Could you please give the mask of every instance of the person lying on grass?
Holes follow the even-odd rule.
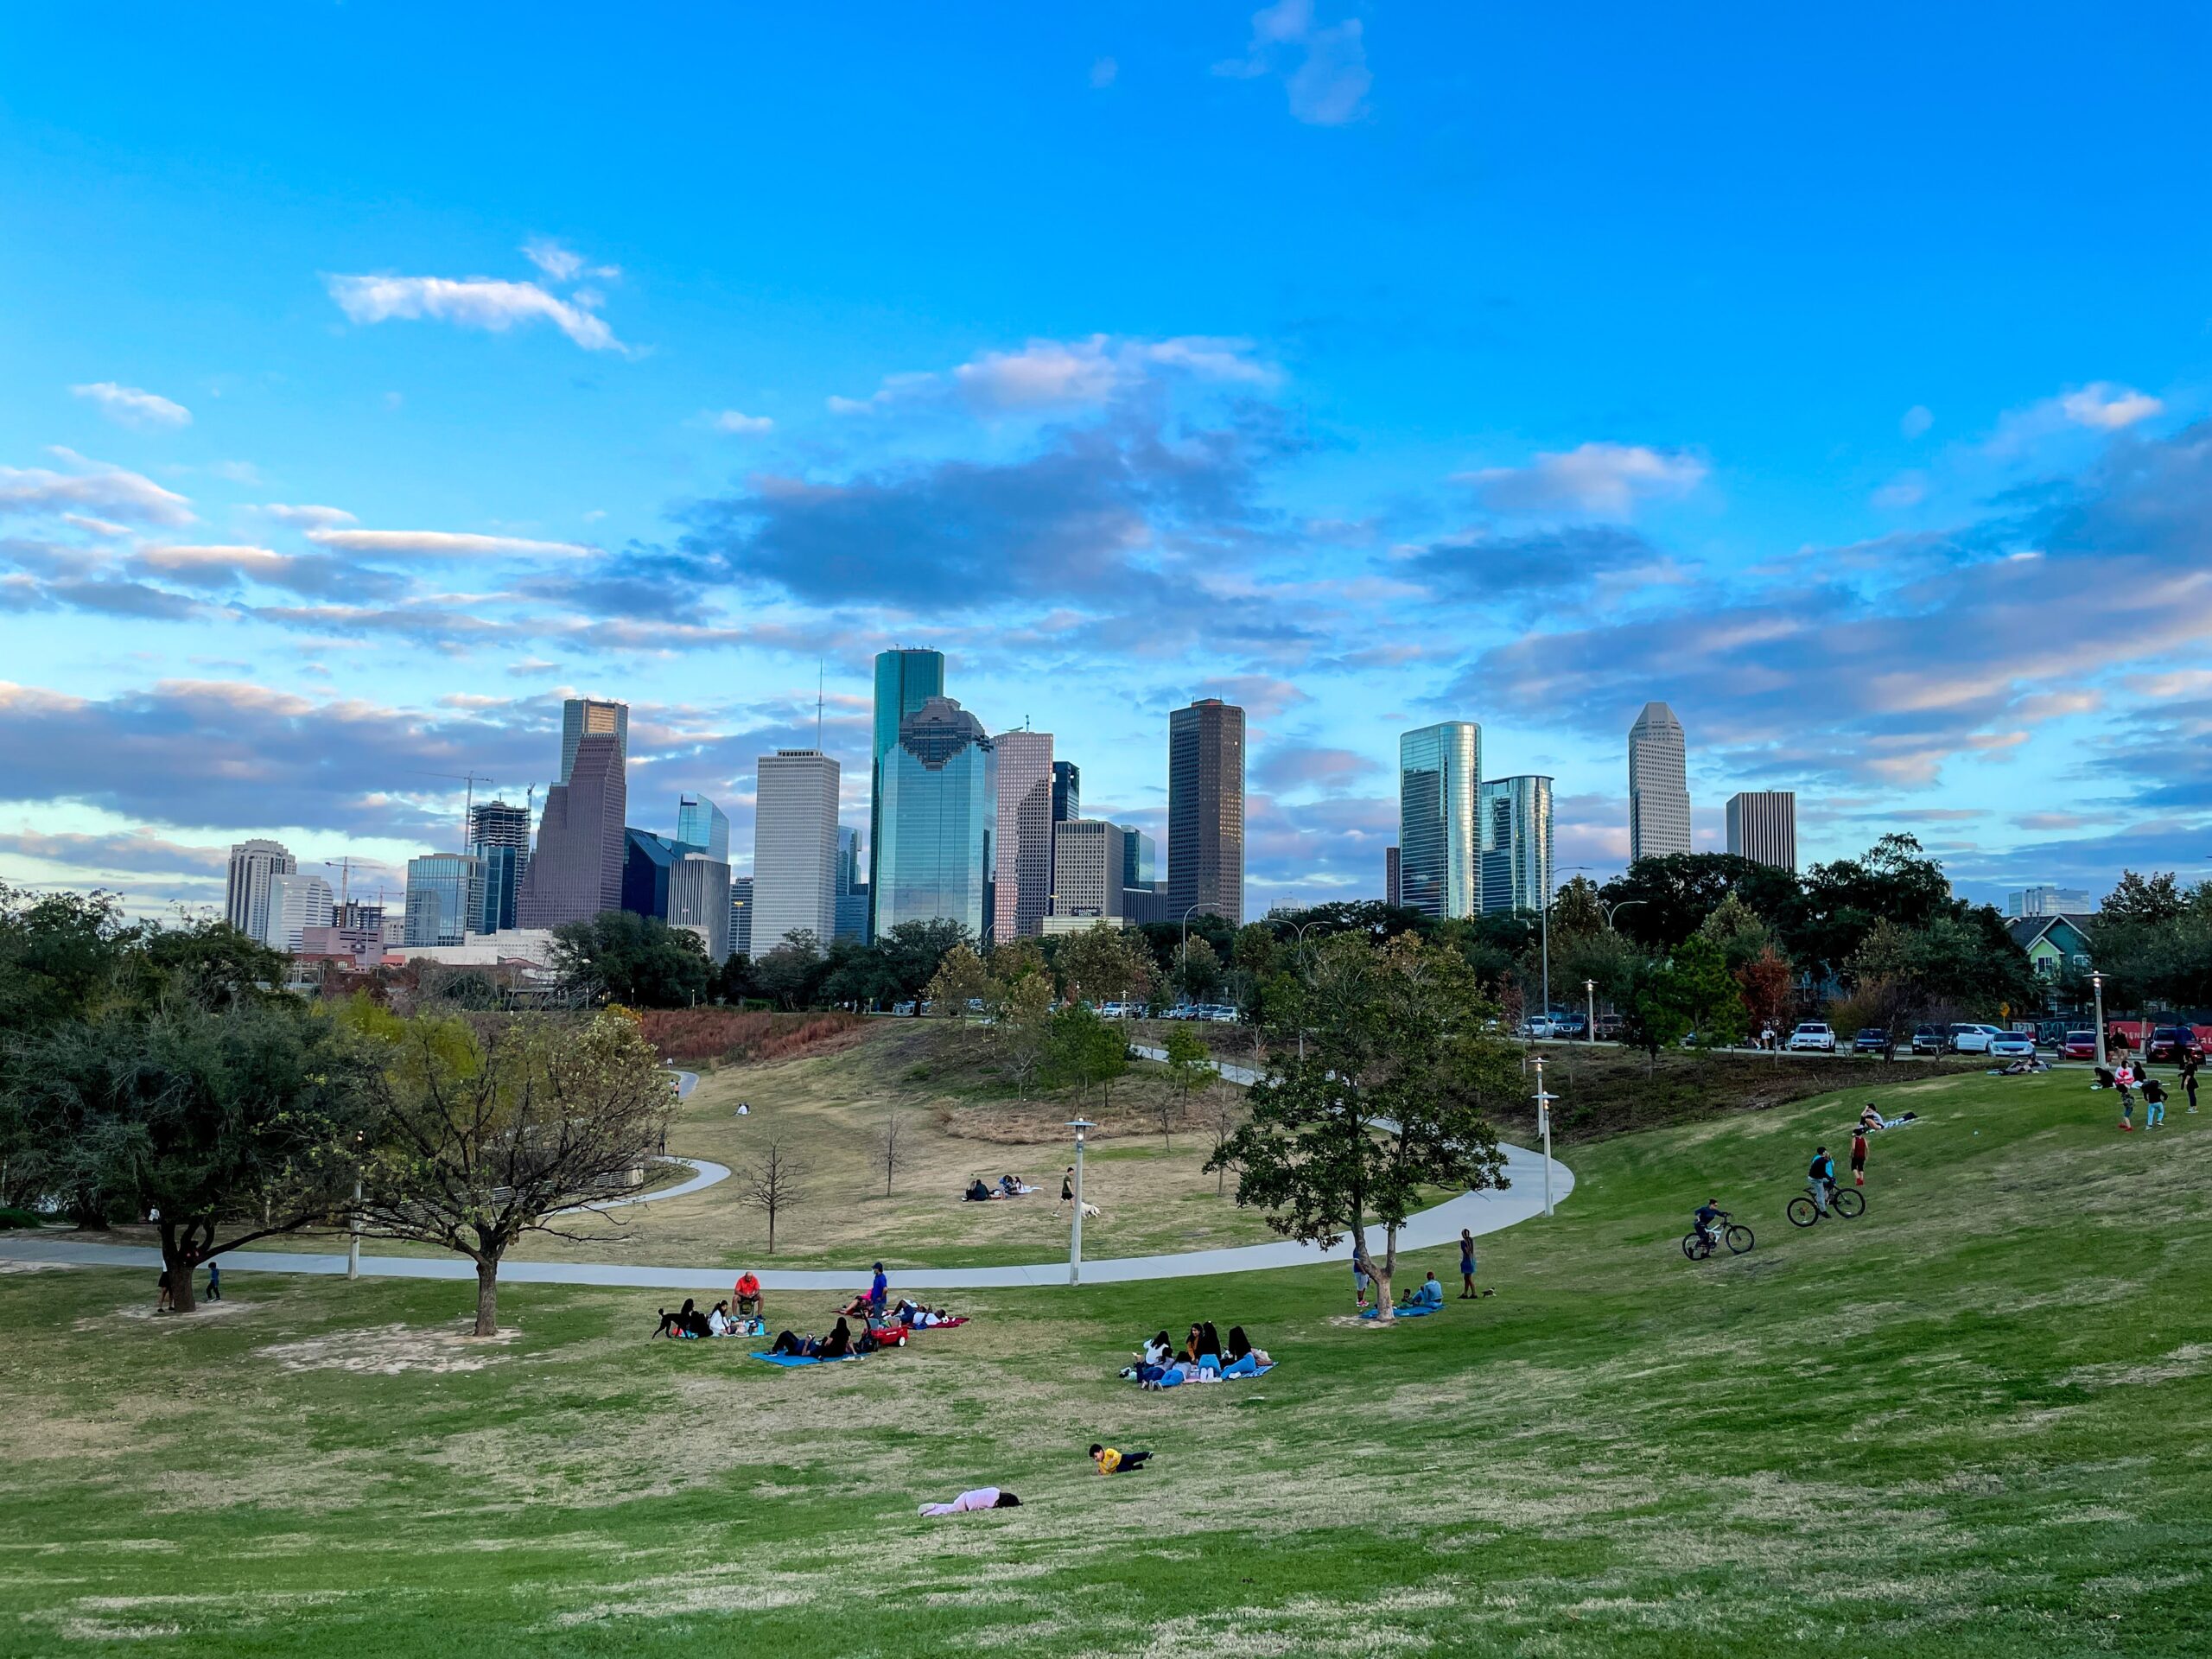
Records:
[[[963,1492],[951,1503],[919,1505],[918,1512],[921,1516],[940,1516],[957,1513],[987,1510],[1020,1507],[1021,1502],[1014,1493],[993,1487],[985,1487]]]
[[[1089,1454],[1101,1475],[1112,1475],[1118,1472],[1134,1472],[1141,1469],[1154,1455],[1148,1451],[1122,1452],[1095,1442],[1090,1447]]]
[[[1401,1308],[1426,1307],[1440,1308],[1444,1299],[1442,1287],[1431,1270],[1427,1274],[1423,1282],[1408,1291],[1398,1305]]]

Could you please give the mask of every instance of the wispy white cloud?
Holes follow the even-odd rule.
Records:
[[[707,412],[704,417],[715,430],[729,435],[751,436],[764,435],[773,429],[774,423],[771,417],[748,415],[735,410]]]
[[[241,544],[161,544],[146,545],[137,551],[137,562],[152,571],[187,578],[241,575],[269,580],[286,575],[296,561],[289,556],[269,549]]]
[[[525,244],[520,251],[550,279],[566,284],[581,276],[606,280],[616,280],[622,275],[619,267],[612,265],[592,265],[580,255],[551,238],[537,238]]]
[[[586,544],[480,534],[423,531],[391,531],[331,528],[316,528],[306,531],[306,539],[330,550],[372,556],[437,558],[537,557],[584,558],[595,556],[601,550]]]
[[[358,522],[353,513],[329,505],[268,503],[259,505],[256,511],[284,524],[312,527],[327,527],[353,524]]]
[[[187,498],[168,490],[140,474],[88,459],[59,447],[51,453],[81,470],[66,474],[41,468],[22,469],[0,467],[0,515],[24,515],[83,513],[112,521],[168,526],[183,525],[194,520]]]
[[[1249,79],[1274,73],[1281,75],[1293,117],[1304,124],[1335,126],[1350,123],[1366,114],[1365,99],[1373,82],[1364,54],[1363,25],[1356,18],[1327,27],[1317,23],[1313,0],[1281,0],[1252,15],[1252,35],[1244,57],[1215,64],[1215,74]]]
[[[534,283],[474,277],[467,279],[382,275],[330,275],[324,278],[328,292],[351,321],[368,325],[392,320],[434,320],[495,333],[539,321],[550,322],[578,346],[590,351],[628,352],[607,323],[578,301],[565,301]]]
[[[2118,430],[2161,413],[2165,406],[2160,398],[2111,382],[2099,381],[2062,395],[2058,406],[2067,419],[2079,425],[2106,431]]]
[[[182,405],[155,393],[110,381],[71,386],[73,395],[93,403],[111,421],[137,429],[180,428],[191,424],[191,412]]]
[[[1112,56],[1102,56],[1094,61],[1089,74],[1089,83],[1092,88],[1102,90],[1112,86],[1118,76],[1118,62]]]
[[[1147,380],[1177,376],[1211,383],[1265,387],[1281,380],[1281,370],[1257,357],[1252,340],[1189,335],[1155,340],[1096,334],[1072,340],[1032,340],[1017,350],[986,352],[943,375],[927,372],[887,375],[877,391],[865,398],[830,397],[828,405],[836,414],[860,414],[951,397],[982,413],[1005,413],[1100,404]]]
[[[1931,410],[1925,406],[1916,404],[1906,410],[1900,418],[1899,429],[1906,438],[1916,438],[1925,434],[1933,425],[1935,417]]]
[[[1561,512],[1610,518],[1625,518],[1644,500],[1681,498],[1696,488],[1707,474],[1707,464],[1690,453],[1608,442],[1586,442],[1569,452],[1539,454],[1533,461],[1518,467],[1490,467],[1457,475],[1454,480],[1471,486],[1485,505],[1500,511],[1520,512]]]

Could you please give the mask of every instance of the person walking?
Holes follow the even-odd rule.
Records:
[[[213,1302],[219,1302],[222,1299],[219,1262],[211,1259],[207,1263],[208,1274],[205,1300]]]
[[[1868,1151],[1868,1142],[1866,1131],[1863,1124],[1854,1130],[1850,1156],[1850,1165],[1856,1186],[1862,1187],[1866,1185],[1865,1171]]]
[[[1470,1230],[1463,1229],[1459,1237],[1459,1268],[1463,1281],[1462,1300],[1476,1297],[1474,1277],[1476,1268],[1476,1256],[1473,1237]]]
[[[2115,1071],[2114,1079],[2122,1106],[2122,1116],[2119,1127],[2124,1132],[2133,1132],[2134,1126],[2133,1120],[2134,1103],[2133,1090],[2137,1077],[2131,1064],[2124,1059]]]
[[[2180,1084],[2187,1097],[2189,1114],[2195,1115],[2197,1110],[2197,1077],[2199,1060],[2194,1054],[2185,1054],[2181,1065]]]
[[[2144,1128],[2164,1126],[2166,1093],[2164,1086],[2156,1077],[2145,1077],[2142,1086],[2145,1113]]]

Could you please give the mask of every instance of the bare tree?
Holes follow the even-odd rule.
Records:
[[[795,1205],[803,1195],[802,1183],[808,1172],[800,1161],[781,1153],[779,1141],[771,1140],[760,1160],[740,1173],[739,1203],[764,1212],[767,1225],[767,1254],[773,1255],[778,1217]]]
[[[557,1222],[640,1166],[664,1135],[674,1099],[666,1072],[633,1016],[610,1009],[579,1020],[493,1015],[480,1022],[423,1014],[403,1022],[387,1014],[369,1027],[393,1045],[382,1079],[385,1111],[378,1140],[361,1156],[362,1195],[354,1211],[369,1235],[433,1243],[468,1256],[477,1266],[476,1335],[497,1333],[497,1276],[504,1255],[525,1233],[582,1238]]]
[[[896,1173],[907,1166],[910,1161],[909,1149],[903,1136],[903,1120],[894,1107],[888,1113],[876,1141],[876,1148],[885,1175],[885,1198],[892,1197],[893,1180]]]
[[[1225,1178],[1230,1160],[1225,1155],[1230,1143],[1245,1120],[1239,1097],[1231,1090],[1217,1083],[1207,1090],[1201,1104],[1203,1123],[1212,1141],[1208,1165],[1217,1171],[1217,1197],[1225,1194]]]

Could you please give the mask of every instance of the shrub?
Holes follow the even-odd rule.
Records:
[[[11,1206],[0,1207],[0,1230],[30,1229],[35,1230],[43,1225],[43,1217],[27,1209]]]
[[[761,1062],[788,1058],[821,1047],[860,1027],[861,1017],[848,1013],[786,1014],[758,1012],[726,1007],[644,1010],[639,1015],[645,1034],[666,1060],[676,1062]]]

